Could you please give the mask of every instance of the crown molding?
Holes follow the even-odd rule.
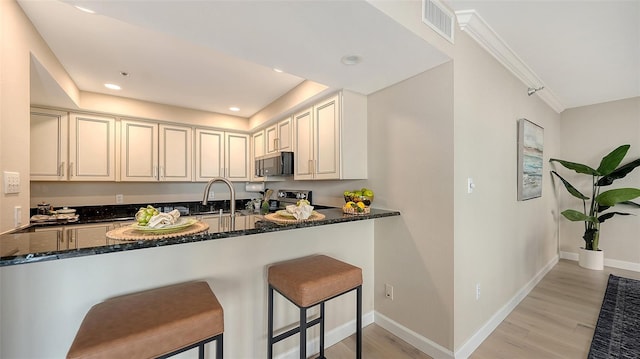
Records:
[[[545,90],[535,93],[556,112],[561,113],[565,108],[549,88],[545,86],[543,82],[488,24],[475,10],[465,10],[463,11],[456,11],[456,17],[460,28],[468,34],[527,86],[535,88],[545,87]]]

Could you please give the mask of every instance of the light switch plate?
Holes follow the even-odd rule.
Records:
[[[20,175],[18,172],[14,172],[4,171],[4,194],[15,194],[20,193]]]

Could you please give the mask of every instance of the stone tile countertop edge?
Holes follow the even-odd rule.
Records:
[[[397,216],[401,215],[399,211],[376,209],[372,209],[370,214],[362,215],[353,215],[343,214],[341,208],[331,208],[318,210],[327,217],[317,221],[306,221],[282,225],[265,220],[268,224],[259,228],[215,233],[204,233],[154,240],[143,240],[105,246],[84,248],[71,250],[55,251],[3,257],[0,258],[0,267],[62,259],[80,257],[125,251],[148,248],[228,238],[249,235],[289,230],[301,228],[327,225],[347,222]]]

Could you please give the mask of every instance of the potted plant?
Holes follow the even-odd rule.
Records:
[[[599,167],[595,169],[583,164],[552,158],[549,162],[557,162],[566,168],[574,171],[579,174],[584,174],[591,177],[591,197],[585,196],[577,189],[555,171],[550,172],[559,178],[569,193],[583,202],[582,211],[571,209],[564,210],[561,214],[570,221],[584,221],[584,238],[585,246],[579,251],[579,265],[591,269],[603,269],[603,253],[599,248],[600,224],[617,215],[630,215],[626,212],[606,211],[615,205],[622,204],[640,207],[631,200],[640,196],[640,189],[634,188],[620,188],[601,191],[602,187],[609,186],[616,180],[624,177],[640,165],[640,158],[621,166],[620,166],[631,145],[622,145],[605,156],[601,161]]]

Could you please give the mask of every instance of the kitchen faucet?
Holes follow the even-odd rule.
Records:
[[[205,187],[202,204],[207,206],[210,188],[214,182],[221,182],[225,183],[228,187],[230,192],[230,213],[232,221],[233,222],[235,218],[235,192],[234,188],[232,184],[228,179],[221,177],[215,177],[210,180]]]

